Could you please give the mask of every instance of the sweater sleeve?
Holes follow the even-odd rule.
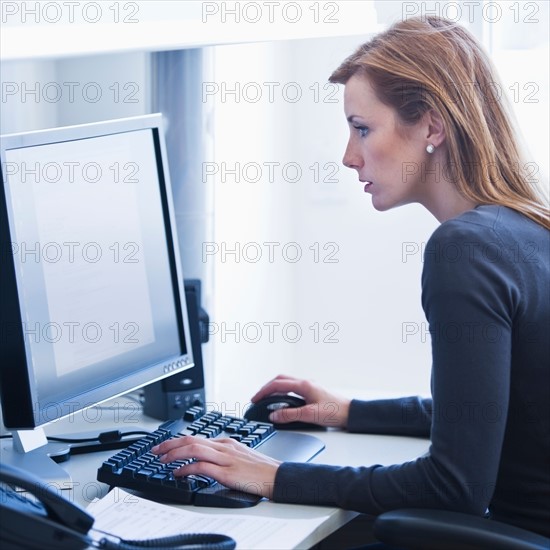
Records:
[[[347,429],[351,432],[362,433],[426,437],[430,437],[430,430],[432,411],[432,399],[423,399],[413,396],[404,398],[367,401],[353,400],[350,406]]]
[[[331,505],[370,514],[377,514],[400,507],[437,508],[482,514],[486,511],[492,496],[497,476],[506,423],[511,362],[512,320],[520,293],[513,265],[491,228],[451,219],[438,228],[427,244],[422,281],[422,301],[431,334],[433,362],[432,367],[431,442],[429,453],[411,462],[389,466],[373,465],[357,468],[310,464],[283,463],[279,468],[275,479],[274,496],[275,501]],[[350,417],[352,430],[373,431],[394,426],[390,433],[406,433],[406,415],[413,414],[421,425],[426,422],[427,405],[410,399],[403,401],[377,402],[373,404],[353,403]]]

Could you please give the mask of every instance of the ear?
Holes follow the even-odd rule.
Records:
[[[446,135],[443,120],[439,112],[434,109],[430,109],[424,116],[425,117],[426,139],[436,147],[440,146],[445,141]]]

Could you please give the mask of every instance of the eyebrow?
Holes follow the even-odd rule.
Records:
[[[347,121],[350,123],[352,123],[356,120],[360,121],[358,120],[361,118],[356,115],[351,115],[347,117]]]

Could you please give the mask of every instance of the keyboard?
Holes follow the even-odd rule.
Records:
[[[138,491],[143,496],[162,501],[170,501],[198,506],[205,506],[231,508],[239,508],[255,506],[263,497],[227,488],[211,478],[198,475],[175,477],[172,472],[181,466],[189,463],[192,459],[180,460],[167,464],[161,463],[156,455],[151,453],[150,449],[165,440],[186,435],[208,438],[229,437],[272,458],[282,461],[307,462],[324,449],[324,443],[316,437],[306,434],[276,430],[271,423],[258,422],[225,415],[217,411],[206,412],[202,407],[192,407],[186,411],[181,419],[168,421],[160,425],[155,431],[113,455],[100,466],[97,475],[98,481],[105,483],[112,487],[121,487]]]

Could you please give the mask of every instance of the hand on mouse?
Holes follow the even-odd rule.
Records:
[[[233,489],[272,498],[273,489],[276,472],[280,464],[277,460],[257,452],[230,438],[210,439],[204,439],[192,436],[183,437],[167,440],[152,448],[151,452],[160,456],[159,460],[163,463],[168,463],[183,459],[194,458],[195,461],[173,471],[174,476],[197,474],[213,478],[222,484]]]
[[[297,421],[315,424],[322,426],[343,428],[347,427],[349,408],[351,400],[328,392],[323,389],[318,385],[312,382],[283,375],[279,375],[261,388],[250,400],[254,403],[272,394],[285,394],[293,392],[301,396],[307,402],[304,407],[279,409],[270,414],[270,421],[277,424],[282,424]]]

